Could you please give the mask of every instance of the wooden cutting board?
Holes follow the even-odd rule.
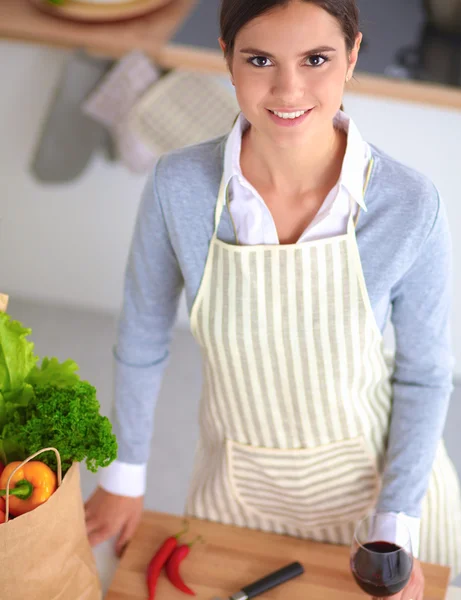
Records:
[[[348,548],[305,541],[275,534],[269,534],[190,518],[190,531],[181,539],[187,543],[200,534],[205,538],[205,543],[195,545],[183,564],[181,572],[185,581],[197,594],[197,600],[211,600],[216,596],[226,599],[246,585],[294,561],[299,561],[305,568],[305,574],[260,596],[267,600],[364,600],[368,597],[357,587],[350,572]],[[105,600],[147,600],[148,596],[145,580],[145,572],[150,559],[164,539],[179,532],[183,527],[183,521],[180,517],[146,511],[132,541],[125,552]],[[445,600],[449,579],[449,569],[434,565],[423,565],[426,579],[426,589],[425,600]],[[175,589],[162,573],[157,590],[156,600],[185,600],[188,596]]]

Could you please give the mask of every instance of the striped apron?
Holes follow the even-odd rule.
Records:
[[[204,371],[200,419],[200,438],[185,512],[198,518],[331,543],[350,544],[356,522],[375,506],[380,487],[391,411],[391,367],[384,356],[383,339],[373,313],[365,283],[355,233],[352,205],[346,234],[301,244],[243,246],[224,243],[216,236],[225,200],[225,186],[222,180],[217,201],[214,230],[202,282],[191,313],[191,329],[202,350]],[[461,571],[461,506],[457,476],[441,442],[423,507],[420,556],[424,560],[450,565],[455,572]]]

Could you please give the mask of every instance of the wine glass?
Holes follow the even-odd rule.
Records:
[[[373,513],[360,521],[357,525],[351,547],[351,569],[355,580],[362,590],[374,597],[387,597],[399,593],[408,583],[412,572],[413,560],[410,532],[403,518],[397,515]]]

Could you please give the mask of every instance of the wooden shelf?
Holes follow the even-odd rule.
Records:
[[[84,48],[87,52],[114,58],[118,58],[135,49],[142,50],[164,68],[183,69],[226,74],[226,66],[220,52],[201,48],[167,44],[193,9],[198,0],[175,0],[154,12],[139,18],[118,23],[98,24],[87,24],[68,21],[45,14],[36,9],[28,0],[0,0],[0,38],[67,48]],[[349,92],[461,110],[461,88],[377,76],[366,73],[356,73],[356,78],[348,86]]]
[[[197,0],[175,0],[151,13],[139,18],[115,23],[99,24],[89,24],[65,20],[43,13],[32,5],[28,0],[0,0],[0,38],[66,48],[81,48],[91,53],[117,58],[135,49],[141,50],[152,56],[169,40],[193,9]]]

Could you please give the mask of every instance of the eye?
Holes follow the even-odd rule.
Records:
[[[253,65],[260,68],[269,66],[272,64],[268,58],[263,56],[255,56],[248,59],[248,62]]]
[[[310,56],[307,60],[311,67],[319,67],[330,60],[327,56],[318,54],[320,55],[314,55]]]

